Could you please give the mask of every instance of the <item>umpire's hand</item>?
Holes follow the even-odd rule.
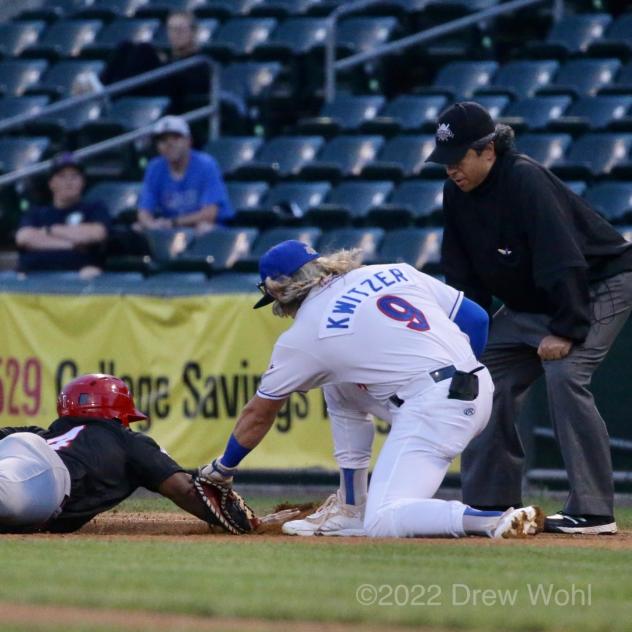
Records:
[[[543,360],[559,360],[565,358],[570,353],[573,344],[571,340],[553,335],[548,335],[543,338],[540,343],[538,349],[538,355]]]

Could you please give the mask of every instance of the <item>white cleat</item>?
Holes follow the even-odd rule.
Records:
[[[496,538],[524,538],[538,533],[543,531],[545,515],[543,511],[537,506],[529,506],[516,509],[511,508],[501,515],[491,537]]]
[[[311,536],[365,536],[363,521],[365,505],[356,506],[342,503],[339,490],[336,494],[332,494],[314,513],[300,520],[294,520],[284,523],[282,527],[282,532],[288,535]]]

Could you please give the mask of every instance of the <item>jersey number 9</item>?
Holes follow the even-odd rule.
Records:
[[[431,329],[423,312],[401,297],[391,295],[387,295],[378,299],[377,304],[378,309],[389,318],[403,322],[407,322],[407,327],[412,330],[422,332]]]

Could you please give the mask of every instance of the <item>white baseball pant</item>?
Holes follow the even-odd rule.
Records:
[[[0,525],[21,526],[39,526],[58,514],[65,497],[70,493],[71,482],[68,470],[60,458],[41,436],[25,432],[12,434],[0,441]]]
[[[473,401],[448,399],[449,379],[436,383],[417,397],[408,400],[394,412],[390,433],[379,455],[370,483],[364,525],[367,534],[374,537],[463,536],[463,514],[467,506],[457,501],[445,501],[432,498],[443,480],[452,460],[462,452],[471,440],[485,428],[490,416],[494,389],[491,377],[486,368],[476,373],[479,379],[479,396]]]

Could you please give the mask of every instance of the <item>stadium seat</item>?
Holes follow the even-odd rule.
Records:
[[[177,229],[149,229],[144,232],[148,245],[151,258],[159,267],[166,266],[171,260],[175,259],[185,252],[193,241],[195,234],[194,228],[179,228]]]
[[[212,39],[219,26],[219,20],[208,18],[197,20],[196,39],[198,46],[202,47],[211,42]],[[167,29],[164,23],[156,32],[152,40],[153,45],[159,48],[165,49],[169,49],[170,46],[167,35]]]
[[[285,182],[278,184],[269,190],[258,207],[251,207],[238,210],[234,221],[234,225],[245,226],[253,226],[264,229],[281,224],[293,224],[300,223],[303,216],[308,209],[321,203],[332,187],[328,182],[300,182]]]
[[[0,173],[6,173],[29,166],[41,160],[49,147],[50,142],[48,138],[44,137],[35,137],[29,138],[14,137],[10,138],[0,138]]]
[[[150,125],[166,113],[170,101],[168,97],[122,97],[113,103],[107,114],[96,121],[92,121],[81,128],[80,133],[82,143],[90,144],[109,137],[118,135],[130,130]]]
[[[288,61],[292,56],[307,54],[318,47],[322,47],[327,36],[327,18],[303,17],[301,18],[290,18],[281,23],[274,31],[268,39],[257,46],[254,52],[255,57],[262,59],[276,59]]]
[[[500,0],[430,0],[424,9],[434,18],[439,18],[443,20],[448,19],[453,19],[474,12],[489,8],[498,4]]]
[[[547,167],[551,167],[555,163],[563,159],[572,142],[572,137],[568,134],[526,134],[516,137],[516,146],[518,151],[527,155]]]
[[[282,70],[281,64],[277,62],[258,63],[254,62],[239,62],[228,64],[222,71],[222,91],[234,94],[245,101],[263,97],[272,87]]]
[[[627,241],[632,242],[632,226],[628,225],[626,226],[619,226],[617,227],[622,236],[627,240]]]
[[[343,131],[348,132],[357,131],[363,124],[375,118],[385,104],[385,98],[380,95],[351,96],[343,94],[336,97],[334,101],[324,104],[318,117],[303,119],[297,124],[297,130],[301,133],[318,134],[322,136],[333,136]]]
[[[616,80],[605,85],[598,90],[598,94],[632,94],[632,60],[623,66],[617,75]]]
[[[331,188],[330,184],[325,182],[286,182],[273,187],[269,192],[264,201],[264,204],[269,207],[286,202],[293,202],[303,213],[308,209],[316,205],[320,204]]]
[[[352,17],[340,21],[337,27],[336,42],[337,49],[344,54],[355,54],[376,48],[388,41],[395,32],[398,25],[397,17]]]
[[[579,138],[573,143],[566,157],[552,166],[553,171],[561,177],[568,179],[583,179],[590,180],[591,178],[605,176],[611,173],[615,167],[621,167],[629,161],[630,149],[632,145],[632,134],[598,133],[589,133]]]
[[[603,87],[609,84],[614,80],[622,65],[619,59],[613,58],[609,59],[572,59],[561,66],[553,83],[541,88],[537,94],[570,94],[575,97],[594,95]]]
[[[193,271],[198,270],[207,274],[227,270],[233,267],[237,261],[249,254],[252,245],[258,233],[253,227],[215,230],[196,235],[183,253],[169,263],[168,269],[175,270]]]
[[[577,195],[582,196],[587,188],[587,183],[584,181],[571,180],[573,181],[565,181],[566,186],[570,189]]]
[[[138,8],[135,12],[135,17],[142,18],[157,18],[163,21],[167,18],[170,13],[177,11],[191,12],[204,5],[204,0],[151,0]]]
[[[353,249],[358,248],[363,251],[362,262],[369,263],[375,261],[377,256],[378,249],[384,234],[383,229],[372,227],[374,228],[351,228],[332,230],[323,234],[318,243],[318,251],[324,255],[342,249]]]
[[[10,22],[0,23],[0,57],[12,57],[19,56],[24,49],[31,45],[35,44],[47,24],[43,21],[18,21]]]
[[[443,231],[438,228],[433,229],[423,228],[410,228],[390,231],[386,233],[379,251],[379,259],[383,262],[405,262],[420,270],[433,274],[440,272],[441,247]]]
[[[310,208],[305,215],[305,220],[311,225],[315,225],[324,228],[334,228],[348,225],[353,222],[362,224],[366,218],[368,210],[385,202],[393,189],[393,183],[389,181],[348,181],[340,184],[332,190],[325,202]]]
[[[392,229],[407,226],[413,223],[419,226],[442,224],[442,210],[444,182],[439,180],[430,181],[414,180],[405,182],[398,186],[392,194],[388,203],[377,206],[369,211],[367,220],[370,225],[376,225],[388,229]]]
[[[259,151],[255,160],[238,167],[234,172],[234,176],[239,179],[249,179],[273,181],[280,178],[285,178],[297,175],[303,166],[314,160],[325,142],[321,136],[278,136],[266,143]]]
[[[612,57],[618,57],[622,59],[630,59],[632,56],[632,13],[628,12],[621,15],[613,21],[609,25],[604,36],[591,44],[588,50],[588,54],[592,56],[601,57],[605,56]]]
[[[584,196],[589,203],[601,214],[612,223],[619,224],[629,224],[632,220],[632,182],[603,182],[595,185],[587,189]]]
[[[137,43],[146,42],[151,42],[160,25],[159,19],[140,19],[118,18],[103,28],[98,34],[94,42],[83,47],[81,51],[81,57],[85,58],[106,59],[114,50],[118,44],[124,41],[128,41]]]
[[[612,15],[605,13],[587,13],[583,14],[566,15],[554,24],[544,42],[531,44],[525,47],[523,52],[526,56],[551,57],[560,59],[572,55],[584,54],[592,43],[603,37],[604,33],[612,20]]]
[[[481,94],[473,96],[473,100],[481,105],[488,110],[493,119],[497,119],[504,113],[511,100],[509,96],[503,95],[495,95],[491,94],[489,95]]]
[[[434,131],[436,124],[436,120],[441,111],[446,108],[448,101],[445,96],[421,95],[401,95],[386,104],[382,112],[375,117],[362,123],[361,128],[365,133],[375,133],[385,135],[392,135],[401,131],[408,132]]]
[[[286,227],[278,227],[267,230],[259,235],[254,244],[249,255],[243,257],[234,264],[233,269],[244,272],[254,272],[258,270],[258,262],[260,257],[270,248],[283,241],[292,239],[301,241],[315,248],[322,233],[320,229],[313,227],[298,227],[294,228]]]
[[[240,210],[246,210],[260,207],[262,201],[269,188],[267,182],[242,182],[230,181],[226,183],[229,198],[233,208],[238,214]]]
[[[45,60],[7,60],[5,61],[0,61],[0,94],[4,95],[21,96],[29,87],[38,83],[41,77],[48,68],[48,62]]]
[[[141,6],[147,3],[148,0],[91,0],[86,7],[82,8],[73,12],[70,17],[75,18],[97,19],[108,23],[120,18],[131,18],[136,10]]]
[[[259,137],[249,136],[222,136],[217,139],[209,142],[205,148],[217,161],[224,176],[232,176],[239,167],[254,160],[256,155],[263,143],[263,139]]]
[[[221,61],[226,61],[237,57],[250,55],[256,47],[267,41],[277,25],[277,21],[273,18],[249,18],[233,18],[221,25],[214,35],[212,40],[203,48],[204,52]]]
[[[308,13],[314,6],[320,4],[321,0],[262,0],[253,7],[250,12],[251,15],[270,16],[278,18],[282,18],[290,16],[295,16]]]
[[[50,24],[60,19],[70,11],[76,11],[86,7],[78,4],[72,7],[64,7],[59,2],[41,3],[39,7],[35,4],[31,5],[31,8],[27,8],[19,12],[15,18],[21,21],[43,21]]]
[[[69,141],[69,135],[75,133],[80,128],[97,120],[101,116],[103,108],[102,104],[96,100],[74,105],[66,108],[51,115],[40,117],[28,122],[24,127],[29,134],[47,136],[56,142],[64,140]],[[72,144],[71,141],[65,144]],[[41,97],[31,97],[34,98],[43,98]]]
[[[385,140],[380,136],[355,136],[341,135],[330,141],[323,149],[318,160],[307,164],[301,171],[301,176],[310,179],[337,179],[341,177],[358,176],[364,167],[376,157]]]
[[[516,60],[503,65],[498,71],[490,85],[476,91],[476,97],[481,94],[500,93],[509,95],[513,99],[522,99],[533,96],[537,91],[550,83],[555,75],[559,68],[559,63],[554,60]]]
[[[592,130],[604,130],[618,123],[621,124],[626,117],[630,125],[629,131],[632,131],[632,120],[630,116],[632,108],[632,94],[630,95],[602,95],[590,97],[583,97],[571,105],[564,115],[551,122],[549,126],[551,130],[568,132],[573,134],[577,134]]]
[[[474,92],[490,85],[499,66],[496,61],[464,61],[460,62],[452,62],[441,68],[431,87],[423,90],[424,93],[445,94],[454,100],[465,100],[471,98]]]
[[[262,0],[206,0],[204,5],[197,7],[194,11],[196,16],[204,18],[208,17],[223,20],[239,16],[245,16],[249,15],[253,8],[262,2]]]
[[[104,66],[104,62],[97,60],[73,60],[58,62],[47,70],[43,78],[26,91],[30,94],[46,94],[54,98],[71,96],[72,87],[79,77],[90,75],[99,76]]]
[[[102,26],[101,20],[60,20],[49,26],[39,38],[36,44],[27,47],[21,52],[21,57],[38,58],[43,58],[53,61],[68,57],[77,57],[81,52],[84,46],[93,42]]]
[[[375,160],[368,163],[362,170],[361,175],[366,178],[398,180],[402,178],[417,177],[423,169],[429,166],[425,161],[435,147],[435,137],[428,135],[404,135],[394,137],[385,143]]]
[[[37,96],[17,97],[9,96],[0,99],[0,120],[11,118],[17,116],[29,114],[39,111],[49,103],[49,98],[45,96]]]
[[[99,201],[103,203],[108,209],[113,219],[122,222],[128,223],[136,217],[137,204],[141,188],[143,183],[137,182],[126,182],[108,181],[98,183],[92,187],[86,192],[85,199],[92,202]]]
[[[553,95],[547,96],[531,97],[509,104],[499,121],[511,125],[517,131],[524,129],[532,131],[545,130],[547,126],[565,113],[572,102],[572,97],[568,95]]]

